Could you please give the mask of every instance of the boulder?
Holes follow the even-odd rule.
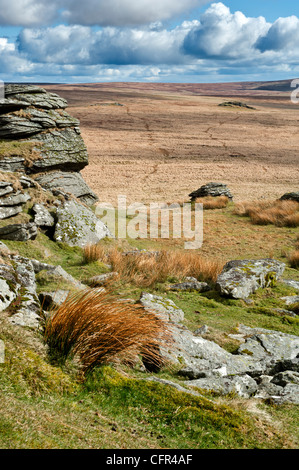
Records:
[[[176,306],[174,302],[170,299],[148,293],[142,293],[139,301],[144,308],[148,311],[153,311],[159,315],[159,317],[166,321],[171,322],[176,322],[174,323],[180,322],[184,320],[184,312]]]
[[[13,254],[12,258],[16,275],[21,288],[18,293],[19,295],[19,304],[16,309],[16,310],[10,318],[11,323],[32,328],[38,328],[40,323],[41,306],[36,291],[36,284],[34,268],[30,260]]]
[[[283,273],[285,268],[285,264],[272,259],[263,259],[259,260],[237,260],[228,262],[224,267],[222,273],[217,277],[216,288],[220,293],[222,295],[231,297],[237,299],[246,299],[259,288],[263,288],[272,286],[280,278]]]
[[[34,214],[34,221],[37,226],[44,227],[50,227],[54,226],[55,222],[54,218],[52,216],[48,210],[41,204],[37,203],[33,205],[32,210]]]
[[[12,107],[15,109],[20,109],[30,107],[32,106],[36,108],[49,109],[47,110],[56,109],[63,109],[67,107],[67,101],[58,95],[53,93],[49,93],[44,89],[40,87],[33,85],[22,84],[18,85],[14,84],[6,84],[5,87],[5,99],[2,105],[1,102],[1,109]]]
[[[57,222],[55,227],[54,240],[66,243],[70,246],[78,246],[83,247],[89,244],[96,244],[102,239],[111,235],[108,229],[95,215],[91,210],[81,204],[72,200],[70,201],[66,201],[64,205],[58,208],[56,214],[57,218]]]
[[[88,186],[79,172],[51,171],[52,172],[40,174],[35,177],[35,181],[43,187],[44,189],[52,191],[55,195],[55,191],[59,190],[63,193],[68,193],[74,195],[78,199],[85,204],[89,206],[93,205],[99,199],[94,192]]]
[[[192,200],[203,197],[212,196],[212,197],[225,196],[229,198],[229,199],[233,199],[233,197],[230,191],[227,186],[227,185],[220,183],[212,182],[202,186],[197,190],[190,193],[189,196]]]
[[[16,274],[12,266],[0,264],[0,311],[2,311],[9,307],[10,304],[16,299],[20,284],[18,283]]]
[[[295,191],[297,192],[292,192],[284,194],[280,199],[281,200],[291,200],[299,202],[299,191]]]
[[[39,295],[39,300],[43,309],[44,310],[48,310],[54,307],[56,307],[60,305],[66,300],[68,296],[70,291],[58,289],[57,291],[53,292],[40,292]]]
[[[0,239],[12,240],[17,241],[27,241],[31,239],[35,239],[37,235],[37,228],[36,224],[32,222],[28,222],[27,224],[15,224],[7,225],[3,227],[0,227]]]
[[[289,286],[290,287],[294,288],[294,289],[299,291],[299,281],[291,280],[287,280],[283,279],[280,281],[284,284]]]
[[[230,393],[234,393],[244,398],[249,398],[253,396],[257,391],[258,387],[256,382],[253,378],[248,375],[241,375],[243,376],[228,377],[215,377],[196,379],[198,380],[187,381],[184,383],[188,386],[211,391],[216,392],[222,395],[226,395]]]
[[[206,292],[210,290],[211,289],[208,284],[204,282],[200,282],[196,280],[192,281],[188,281],[180,283],[175,284],[170,286],[170,290],[177,291],[191,291]]]

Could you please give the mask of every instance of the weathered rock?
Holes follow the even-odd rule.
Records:
[[[184,320],[184,312],[176,306],[174,302],[170,299],[148,293],[142,293],[139,301],[147,311],[153,311],[159,315],[159,317],[166,321],[171,322],[180,322]]]
[[[20,287],[14,270],[12,266],[2,264],[0,267],[0,311],[4,310],[16,299],[19,287]]]
[[[288,280],[282,279],[281,282],[299,291],[299,281],[292,280]]]
[[[40,273],[41,271],[45,271],[44,273],[43,280],[46,281],[51,282],[59,280],[59,277],[63,281],[77,289],[84,289],[85,285],[78,281],[74,278],[68,273],[59,265],[57,266],[49,265],[45,263],[40,263],[36,260],[31,260],[34,270],[36,274]]]
[[[12,183],[6,182],[0,182],[0,197],[2,197],[12,192],[13,192],[13,190]]]
[[[188,281],[180,283],[175,284],[170,286],[170,290],[179,291],[191,291],[206,292],[210,290],[211,289],[209,285],[208,284],[204,282],[200,282],[196,280],[194,281]]]
[[[29,142],[36,143],[35,151],[40,155],[40,159],[34,159],[28,171],[35,173],[52,170],[79,171],[85,167],[88,163],[88,156],[86,147],[78,129],[79,128],[67,128],[60,130],[49,130],[45,132],[34,135],[32,139],[26,141]]]
[[[12,240],[17,241],[26,241],[31,239],[35,239],[37,235],[37,227],[35,223],[31,222],[25,224],[15,224],[7,225],[3,227],[0,227],[0,239]]]
[[[284,404],[299,404],[299,385],[295,384],[287,384],[283,389],[280,395],[278,396],[273,396],[271,397],[271,401],[275,404],[279,405]]]
[[[287,296],[280,298],[285,301],[286,305],[291,305],[295,304],[299,302],[299,295],[295,295],[291,296]]]
[[[96,244],[103,238],[111,236],[108,229],[94,214],[91,210],[80,204],[74,201],[67,201],[63,206],[58,208],[56,213],[57,219],[54,236],[55,241],[60,241],[72,246],[78,246],[83,247],[89,244]]]
[[[56,94],[52,93],[48,93],[45,89],[32,85],[19,85],[9,84],[5,86],[5,98],[3,105],[7,107],[14,106],[14,109],[19,109],[30,106],[34,106],[35,108],[50,109],[63,109],[67,107],[67,101]]]
[[[297,192],[292,192],[284,194],[280,199],[281,200],[293,200],[299,202],[299,191],[295,191]]]
[[[294,371],[283,371],[285,372],[280,372],[273,377],[271,381],[271,383],[284,387],[288,384],[294,384],[299,385],[299,373]]]
[[[29,194],[18,191],[18,192],[15,193],[11,195],[4,197],[0,197],[0,207],[7,206],[13,206],[17,205],[24,204],[30,200],[31,200],[31,198]]]
[[[53,292],[40,292],[39,295],[39,300],[43,309],[47,310],[60,305],[66,300],[68,296],[70,291],[58,289],[57,291]]]
[[[8,207],[0,207],[0,218],[1,220],[13,217],[22,212],[22,206],[10,206],[12,207],[6,206]]]
[[[89,187],[84,180],[80,173],[56,171],[45,173],[46,174],[41,174],[35,177],[35,180],[44,188],[51,191],[59,190],[63,193],[68,193],[72,194],[81,201],[87,205],[93,205],[98,199],[98,198]]]
[[[285,264],[272,259],[263,259],[259,260],[236,260],[228,262],[224,267],[222,273],[218,276],[216,286],[221,295],[232,297],[236,299],[246,299],[259,288],[270,287],[280,278],[283,273],[285,268]]]
[[[40,321],[40,314],[41,306],[36,291],[36,287],[35,274],[32,263],[29,259],[14,255],[12,258],[15,268],[15,272],[22,289],[19,290],[20,304],[16,309],[16,311],[10,318],[11,323],[34,328],[38,328]]]
[[[48,111],[39,110],[34,108],[29,108],[18,115],[18,112],[0,115],[0,137],[6,139],[16,138],[14,139],[23,138],[38,133],[50,128],[78,127],[80,122],[61,109],[59,112],[54,110]]]
[[[216,197],[221,196],[225,196],[229,198],[229,199],[233,199],[233,197],[230,191],[227,186],[227,185],[220,183],[212,182],[202,186],[197,190],[189,194],[189,196],[193,201],[197,198],[205,197],[209,196]]]
[[[222,394],[226,395],[230,393],[235,393],[244,398],[249,398],[255,394],[258,388],[257,384],[253,378],[248,375],[241,375],[243,376],[228,377],[230,376],[222,377],[217,377],[203,378],[195,380],[190,381],[186,381],[185,384],[189,386],[213,391]]]
[[[261,375],[258,379],[258,390],[254,398],[267,399],[271,396],[279,396],[283,391],[283,387],[276,385],[273,383],[271,381],[273,377],[265,375]]]
[[[52,216],[48,210],[41,204],[37,203],[33,205],[32,210],[34,214],[34,221],[37,226],[44,227],[50,227],[54,226],[55,222],[54,218]]]
[[[252,329],[246,326],[247,336],[246,341],[238,348],[238,353],[241,354],[249,355],[259,360],[271,360],[276,362],[289,359],[295,359],[299,353],[299,337],[297,336],[284,333],[277,331],[262,329]]]

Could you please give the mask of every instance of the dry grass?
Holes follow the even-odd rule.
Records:
[[[299,249],[297,250],[296,250],[289,255],[289,263],[292,268],[299,269]]]
[[[144,253],[136,251],[137,252],[124,253],[115,248],[108,250],[99,245],[86,247],[85,257],[93,261],[97,260],[102,261],[111,265],[113,271],[118,273],[122,281],[128,283],[132,283],[141,287],[151,287],[158,283],[166,282],[169,277],[180,278],[191,276],[201,280],[214,282],[223,268],[224,262],[216,259],[207,259],[195,253],[176,251],[146,252]]]
[[[170,341],[170,336],[165,323],[153,314],[146,312],[142,306],[120,301],[104,291],[95,289],[87,289],[78,293],[70,294],[63,304],[53,310],[46,323],[45,330],[45,339],[50,349],[51,354],[59,353],[65,359],[71,354],[79,357],[84,374],[98,365],[111,362],[123,362],[127,364],[132,364],[138,362],[138,355],[142,356],[144,363],[160,368],[163,363],[159,351],[160,344]]]
[[[102,245],[98,244],[89,244],[84,247],[83,252],[83,262],[86,264],[101,260],[105,257],[105,249]]]
[[[197,203],[201,203],[203,205],[203,209],[206,210],[222,209],[226,207],[228,207],[227,206],[229,202],[229,198],[225,196],[221,196],[217,197],[211,197],[197,198],[195,202]]]
[[[270,224],[282,227],[295,227],[299,226],[299,202],[287,200],[285,201],[277,200],[275,201],[268,201],[244,202],[236,204],[234,211],[234,214],[241,216],[245,216],[249,217],[252,223],[256,225],[268,225]]]

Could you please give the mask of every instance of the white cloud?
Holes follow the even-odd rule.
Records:
[[[5,25],[17,25],[26,27],[47,25],[55,20],[72,24],[77,24],[89,26],[97,25],[104,26],[127,26],[142,25],[169,19],[182,14],[185,12],[210,2],[210,0],[100,0],[15,0],[0,0],[0,24]]]
[[[258,39],[256,46],[259,49],[263,52],[268,51],[276,51],[278,52],[283,50],[286,52],[292,52],[296,49],[299,53],[299,19],[295,16],[290,17],[277,19],[269,29],[265,35]]]
[[[267,33],[271,25],[263,17],[253,18],[248,18],[241,12],[231,13],[229,8],[222,3],[215,3],[210,6],[200,19],[200,24],[191,29],[184,41],[184,52],[199,58],[217,58],[221,60],[235,58],[239,59],[255,53],[254,47],[257,40],[263,35]]]

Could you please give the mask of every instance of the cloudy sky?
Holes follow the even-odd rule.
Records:
[[[9,0],[0,0],[0,77],[3,81],[60,82],[72,83],[114,81],[173,82],[212,82],[285,79],[299,77],[299,5],[297,0],[255,0],[247,1],[227,0],[213,2],[206,0]]]

